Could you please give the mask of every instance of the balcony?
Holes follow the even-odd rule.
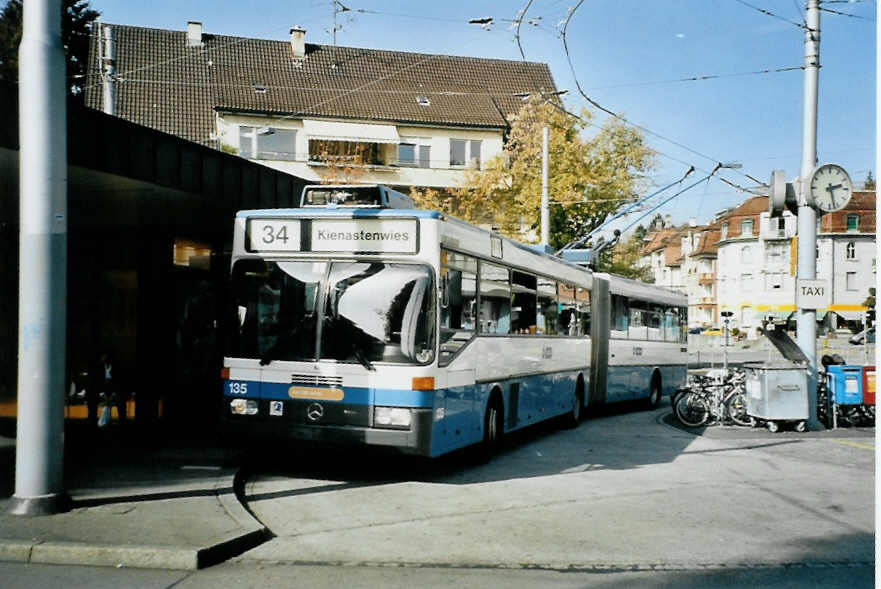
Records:
[[[791,236],[787,233],[786,229],[769,228],[762,231],[761,237],[765,240],[788,240]]]
[[[715,273],[700,273],[698,277],[698,285],[712,285],[715,281]]]

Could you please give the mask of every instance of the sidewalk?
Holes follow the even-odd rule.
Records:
[[[67,424],[65,457],[65,488],[71,499],[70,512],[41,517],[22,517],[8,514],[9,496],[14,492],[15,436],[8,421],[0,431],[0,561],[178,569],[198,569],[224,560],[264,542],[268,531],[242,507],[235,496],[236,468],[240,451],[224,447],[213,434],[187,435],[152,430],[148,435],[137,431],[134,424],[90,431],[85,424]]]

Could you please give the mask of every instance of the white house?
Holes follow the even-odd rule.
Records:
[[[186,32],[107,24],[114,45],[115,75],[111,80],[101,74],[103,45],[97,35],[92,38],[86,104],[126,119],[251,159],[310,181],[341,181],[444,188],[462,185],[465,170],[479,168],[501,151],[510,120],[530,94],[552,95],[557,91],[547,65],[529,62],[377,50],[306,43],[306,31],[294,26],[287,41],[204,34],[201,23],[189,22]],[[103,84],[113,85],[113,104],[104,104]]]

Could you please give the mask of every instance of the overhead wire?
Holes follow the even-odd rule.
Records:
[[[743,0],[736,0],[734,1],[751,9],[766,15],[788,23],[804,30],[810,30],[807,24],[803,22],[801,23],[793,21],[788,18],[778,15],[768,10],[758,7]]]

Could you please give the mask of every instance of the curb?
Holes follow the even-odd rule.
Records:
[[[63,541],[29,541],[0,539],[0,561],[64,565],[75,565],[182,570],[195,570],[217,564],[262,544],[271,536],[268,530],[239,503],[234,493],[228,490],[229,472],[215,479],[215,499],[229,518],[237,525],[238,530],[225,539],[204,546],[126,545]],[[240,476],[236,471],[235,478]]]

